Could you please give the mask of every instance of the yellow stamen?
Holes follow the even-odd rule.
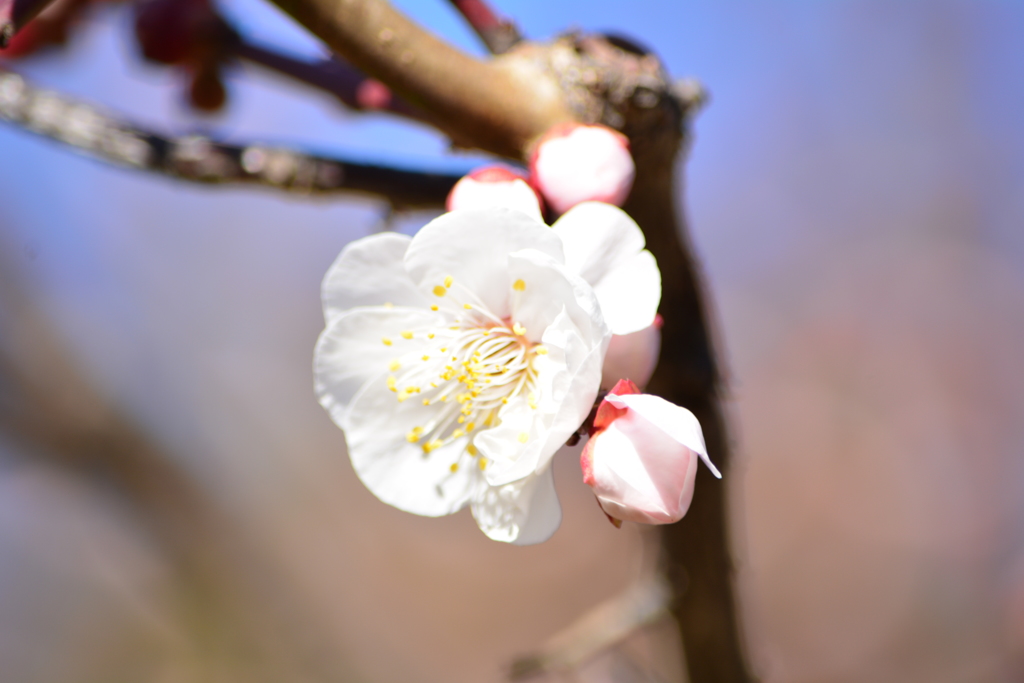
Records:
[[[398,392],[396,386],[397,382],[397,378],[392,375],[387,378],[387,387],[392,391]]]
[[[436,296],[441,297],[445,296],[447,292],[446,288],[440,285],[434,287],[432,291]]]
[[[438,311],[439,309],[440,308],[436,305],[431,305],[430,307],[432,311]]]
[[[464,307],[465,309],[470,310],[474,307],[470,304],[465,302]]]
[[[518,439],[519,442],[524,444],[528,442],[529,437],[528,433],[524,432],[523,432],[519,434]]]
[[[398,370],[401,366],[400,362],[398,360],[394,360],[389,364],[389,369],[393,372]]]
[[[469,422],[466,426],[466,431],[469,432],[473,431],[474,427],[476,426],[474,422]]]
[[[515,322],[513,326],[513,331],[516,335],[523,336],[526,332],[526,328],[522,326],[519,322]]]
[[[513,284],[513,289],[520,292],[525,290],[526,286],[525,282],[521,279],[517,279]]]
[[[390,346],[393,344],[392,343],[391,339],[387,337],[382,337],[382,341],[385,346]]]
[[[478,452],[476,448],[473,444],[469,444],[466,448],[466,452],[470,455],[475,457],[476,456]]]
[[[450,288],[453,282],[453,280],[452,276],[446,276],[444,280],[444,287],[446,288]]]
[[[408,340],[413,338],[413,332],[409,331],[402,331],[401,334],[402,337]]]
[[[465,435],[465,432],[461,429],[457,429],[452,432],[451,436],[454,440],[455,439],[459,438]]]
[[[479,461],[478,460],[479,468],[482,471],[486,468],[487,464],[487,459],[482,457],[481,457]]]
[[[435,336],[435,334],[433,333],[428,333],[427,338],[429,339],[433,339]]]
[[[429,355],[425,355],[421,357],[423,361],[427,361],[431,358],[430,357]]]
[[[460,466],[456,463],[452,463],[450,466],[450,471],[453,473],[457,472]]]

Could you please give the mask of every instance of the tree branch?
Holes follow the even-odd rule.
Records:
[[[273,0],[282,8],[324,41],[333,50],[361,71],[381,81],[410,103],[421,109],[459,146],[477,148],[510,158],[523,159],[531,142],[553,125],[572,118],[561,92],[543,69],[526,55],[509,55],[487,63],[481,62],[459,51],[420,28],[383,0]]]
[[[310,155],[296,151],[257,145],[231,145],[219,143],[202,136],[164,137],[138,128],[109,116],[95,108],[55,93],[30,86],[20,75],[0,69],[0,118],[48,138],[62,142],[102,160],[183,180],[211,184],[225,183],[257,185],[303,194],[362,193],[384,198],[399,209],[443,206],[448,192],[461,175],[404,170]]]
[[[455,6],[478,35],[492,54],[503,54],[524,39],[514,23],[506,19],[499,18],[485,0],[450,0],[451,4]]]

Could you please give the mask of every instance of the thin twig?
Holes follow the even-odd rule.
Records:
[[[308,61],[239,39],[228,47],[229,52],[237,57],[254,63],[331,94],[351,109],[381,111],[423,121],[425,117],[421,112],[393,94],[387,86],[361,73],[345,62],[336,58]]]
[[[0,69],[0,118],[33,132],[69,145],[90,155],[115,164],[157,173],[192,182],[250,184],[305,194],[364,193],[387,199],[395,208],[443,207],[446,195],[461,175],[404,170],[311,155],[293,150],[257,145],[232,145],[216,142],[200,135],[166,137],[135,127],[92,107],[54,92],[35,88],[17,74]]]
[[[545,70],[527,56],[509,55],[484,63],[463,53],[424,30],[383,0],[273,0],[356,68],[390,87],[395,93],[422,110],[459,146],[477,148],[514,159],[524,160],[529,145],[553,125],[573,118],[561,92]]]
[[[491,8],[485,0],[450,0],[451,4],[455,6],[478,35],[492,54],[503,54],[524,39],[514,23],[497,15]]]

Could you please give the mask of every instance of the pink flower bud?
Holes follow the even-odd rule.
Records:
[[[622,379],[599,405],[591,436],[580,456],[584,482],[593,489],[602,509],[616,527],[624,520],[652,524],[674,523],[684,516],[692,500],[698,458],[702,458],[717,478],[721,476],[708,458],[700,425],[691,412],[656,396],[641,394],[634,383]]]
[[[660,349],[662,318],[658,314],[651,325],[636,332],[622,335],[613,335],[606,353],[602,369],[601,388],[610,389],[623,379],[629,378],[642,389],[648,383],[657,363]]]
[[[585,201],[597,201],[621,206],[630,192],[635,174],[635,167],[626,137],[604,126],[569,123],[557,126],[545,134],[537,145],[530,163],[531,179],[549,206],[558,214],[564,213],[574,206]]]
[[[528,183],[524,175],[502,166],[491,166],[475,170],[460,179],[449,193],[446,204],[447,210],[500,207],[517,209],[543,223],[541,201],[539,195]]]

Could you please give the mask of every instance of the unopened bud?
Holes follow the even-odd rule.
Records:
[[[543,221],[540,199],[533,187],[529,185],[524,175],[503,166],[491,166],[475,170],[460,179],[449,193],[446,204],[447,210],[488,208],[497,206],[516,209],[538,220]]]
[[[635,166],[629,151],[628,140],[624,135],[604,126],[569,123],[557,126],[545,134],[538,143],[530,163],[531,179],[549,206],[558,214],[564,213],[574,206],[585,201],[597,201],[621,206],[630,192],[635,174]]]

